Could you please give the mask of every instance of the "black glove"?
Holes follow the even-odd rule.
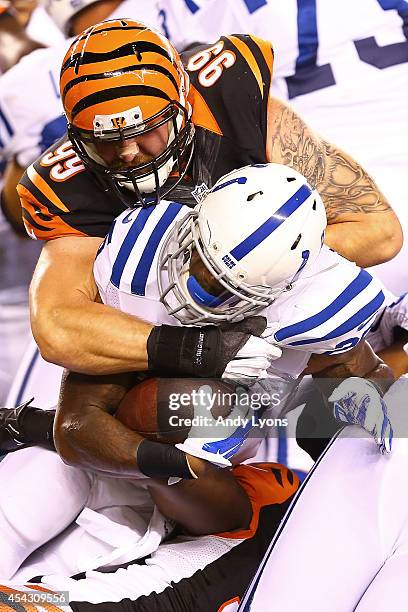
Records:
[[[55,414],[55,410],[42,410],[31,405],[32,399],[21,404],[15,408],[0,408],[0,453],[12,452],[21,448],[39,444],[51,449],[55,450],[53,439],[53,425]]]
[[[147,349],[150,368],[167,375],[182,375],[195,377],[214,378],[221,377],[228,363],[233,360],[238,352],[245,344],[251,335],[260,336],[266,328],[266,318],[260,317],[250,317],[237,323],[223,324],[219,326],[185,327],[164,325],[153,328],[148,338]]]

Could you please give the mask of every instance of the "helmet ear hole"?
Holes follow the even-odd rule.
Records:
[[[317,205],[316,200],[314,200],[312,208],[314,211],[317,209]]]
[[[296,180],[296,178],[294,177],[287,177],[287,182],[292,182]]]
[[[301,239],[302,235],[300,233],[297,238],[293,244],[292,243],[291,250],[295,250],[299,243]]]

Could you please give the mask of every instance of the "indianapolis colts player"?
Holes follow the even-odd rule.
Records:
[[[311,189],[300,174],[277,164],[255,165],[235,171],[219,180],[199,210],[188,212],[177,204],[161,204],[157,210],[145,209],[126,212],[116,220],[96,259],[94,272],[100,295],[105,303],[154,322],[179,322],[186,325],[230,321],[262,312],[268,323],[262,336],[282,350],[282,354],[267,371],[268,380],[296,380],[309,363],[310,372],[321,377],[368,374],[382,377],[389,370],[377,361],[368,345],[360,341],[369,330],[376,313],[386,299],[382,289],[369,273],[342,258],[322,244],[326,222],[324,208],[318,194]],[[382,438],[383,411],[376,398],[376,416],[369,429],[377,432],[383,450],[389,430]],[[347,389],[357,403],[370,391],[378,395],[370,382],[366,381],[356,395]],[[342,394],[334,393],[332,401],[341,402]],[[356,360],[359,367],[347,365],[350,360]],[[278,412],[282,412],[285,403],[282,399]]]
[[[177,203],[162,201],[156,206],[127,210],[116,219],[97,256],[93,270],[102,302],[155,324],[223,323],[261,314],[265,319],[264,338],[253,338],[253,344],[244,348],[243,359],[236,359],[226,368],[229,375],[266,376],[273,389],[281,390],[280,401],[272,415],[282,414],[288,383],[293,383],[316,352],[320,361],[315,370],[325,377],[333,364],[339,377],[342,367],[359,376],[370,376],[380,385],[384,366],[362,339],[385,298],[381,285],[366,272],[322,245],[326,220],[323,204],[318,194],[310,188],[303,176],[287,167],[275,164],[248,166],[233,172],[219,180],[197,210],[192,210]],[[47,473],[48,462],[58,462],[58,491],[52,490],[46,519],[36,521],[36,533],[9,558],[15,570],[28,554],[48,539],[50,526],[64,528],[60,522],[60,505],[66,509],[72,498],[72,516],[79,512],[78,500],[88,499],[90,481],[81,482],[85,492],[70,496],[65,495],[65,478],[72,489],[69,464],[103,475],[123,475],[124,464],[129,479],[140,474],[132,445],[122,446],[123,426],[104,410],[85,410],[88,400],[94,407],[96,395],[106,398],[106,386],[98,376],[89,377],[69,373],[64,383],[72,395],[63,398],[55,428],[56,445],[68,469],[62,469],[59,458],[52,453],[46,453],[42,473]],[[233,431],[218,439],[203,439],[197,430],[175,449],[224,466],[253,456],[262,436],[267,434],[267,427],[251,439],[248,428],[238,425]],[[42,449],[33,448],[8,455],[0,464],[0,481],[7,479],[9,496],[18,501],[19,472],[25,480],[24,499],[29,495],[26,484],[32,482],[26,469],[38,471],[42,458],[33,461]],[[389,445],[391,434],[384,404],[378,401],[379,393],[373,386],[366,421],[359,420],[378,439],[381,447]],[[15,513],[0,525],[3,541],[14,542],[24,513]],[[123,396],[124,389],[110,377],[108,387]],[[108,393],[109,405],[120,402],[121,396]],[[139,442],[138,434],[129,431],[128,436]],[[123,449],[118,463],[117,448]],[[14,435],[19,424],[13,421]]]
[[[291,385],[305,369],[320,378],[356,376],[376,379],[376,385],[381,387],[381,378],[392,374],[363,340],[386,298],[383,289],[371,275],[322,245],[326,219],[321,199],[297,172],[274,163],[249,167],[231,173],[218,182],[197,213],[174,202],[163,202],[159,206],[126,211],[116,219],[100,249],[94,267],[95,280],[103,303],[156,324],[194,324],[233,321],[259,312],[266,317],[266,328],[262,335],[275,350],[267,356],[276,360],[267,371],[269,385],[274,381],[284,395],[276,412],[278,417],[284,407],[284,396],[291,391]],[[339,418],[348,420],[346,415],[364,425],[364,419],[359,407],[363,398],[371,394],[373,410],[366,426],[378,439],[382,449],[388,449],[390,433],[380,396],[371,382],[365,380],[358,391],[348,388],[332,395]],[[260,376],[265,368],[264,343],[254,336],[245,348],[245,363],[235,360],[228,366],[227,374]],[[342,388],[357,381],[345,381]],[[326,395],[334,391],[326,386]]]
[[[331,442],[312,469],[281,524],[240,606],[232,606],[229,611],[258,612],[273,609],[289,612],[343,612],[348,609],[357,612],[404,612],[408,605],[408,592],[406,586],[408,523],[407,519],[408,499],[405,485],[408,457],[408,445],[406,412],[408,377],[402,376],[390,388],[384,396],[396,434],[392,453],[386,457],[378,454],[374,441],[357,427],[345,427]],[[292,588],[294,568],[300,568],[296,575],[296,588]]]

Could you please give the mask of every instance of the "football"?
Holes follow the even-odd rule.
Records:
[[[148,439],[165,443],[176,444],[182,442],[187,438],[192,426],[198,427],[211,432],[216,436],[213,426],[215,420],[219,417],[228,417],[234,406],[235,385],[221,380],[210,380],[186,378],[149,378],[130,389],[121,402],[115,415],[124,425]]]

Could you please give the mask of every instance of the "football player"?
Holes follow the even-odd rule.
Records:
[[[340,418],[347,412],[346,400],[330,379],[353,374],[361,378],[359,387],[351,389],[357,408],[361,402],[361,388],[366,396],[364,419],[350,409],[346,415],[366,428],[377,440],[381,450],[390,450],[392,434],[380,389],[389,387],[390,371],[375,355],[363,339],[385,298],[382,288],[369,274],[322,245],[326,223],[325,209],[319,196],[299,173],[285,166],[273,164],[258,164],[231,173],[218,181],[198,211],[164,200],[155,206],[125,210],[115,221],[96,258],[94,288],[105,304],[164,327],[170,335],[179,324],[222,323],[252,316],[259,322],[265,317],[262,327],[264,339],[270,346],[269,360],[275,359],[272,366],[261,360],[255,344],[248,343],[243,363],[227,365],[228,374],[257,378],[265,368],[266,390],[277,395],[278,400],[269,410],[269,416],[279,416],[284,411],[286,400],[308,362],[314,373],[325,381]],[[220,432],[218,439],[210,441],[199,427],[192,431],[186,441],[164,454],[162,444],[146,441],[111,416],[127,390],[134,384],[135,374],[99,377],[70,372],[64,379],[54,436],[57,448],[64,461],[75,468],[90,470],[100,476],[151,477],[170,475],[189,477],[189,457],[203,458],[222,466],[253,456],[268,428],[256,429],[254,438],[249,435],[251,427],[239,425],[231,432]],[[51,412],[46,415],[25,406],[16,412],[3,410],[3,434],[14,447],[31,441],[47,443],[47,438],[29,440],[25,428],[27,420],[43,419],[43,434],[49,432],[54,417]],[[51,502],[47,520],[35,519],[37,532],[30,542],[10,550],[2,564],[19,561],[50,537],[50,524],[65,528],[59,521],[58,505]],[[0,476],[10,481],[10,473],[18,473],[23,460],[19,452],[0,463]],[[3,526],[5,541],[13,542],[20,529],[17,514]],[[38,457],[38,448],[25,450],[24,463],[38,470],[38,464],[29,459],[31,451]],[[64,508],[77,502],[79,496],[68,495]],[[58,479],[63,495],[65,478],[60,474]],[[19,486],[19,479],[15,478],[7,487]],[[159,367],[166,353],[157,356]],[[47,447],[52,448],[52,439],[49,435]]]
[[[107,511],[96,506],[106,500],[112,518],[112,498],[108,498],[108,484],[115,497],[123,500],[123,485],[112,488],[113,479],[105,479],[105,489],[94,487],[87,501],[99,510],[99,522],[103,529],[90,531],[90,518],[92,511],[89,507],[82,512],[71,527],[42,549],[42,554],[35,553],[6,587],[2,575],[0,593],[3,606],[19,599],[18,585],[36,576],[32,582],[41,584],[25,584],[24,591],[31,593],[38,589],[46,589],[55,604],[52,609],[57,611],[62,600],[52,594],[54,590],[68,591],[69,609],[84,611],[91,609],[97,604],[112,611],[128,610],[153,611],[188,609],[200,611],[221,610],[227,601],[239,602],[299,485],[296,475],[282,465],[265,463],[235,466],[229,476],[231,487],[220,487],[220,471],[214,472],[212,480],[207,477],[201,477],[185,487],[182,482],[171,487],[150,480],[149,490],[154,499],[166,489],[168,509],[177,502],[179,514],[184,511],[184,522],[188,524],[193,520],[208,532],[210,515],[205,506],[217,509],[219,519],[232,525],[231,518],[240,520],[243,528],[199,537],[193,534],[185,527],[183,533],[174,533],[168,537],[175,524],[155,510],[147,531],[143,537],[153,504],[149,492],[133,484],[133,495],[128,495],[128,503],[137,506],[133,515],[129,506],[122,511],[122,554],[126,549],[133,558],[131,563],[123,564],[122,568],[104,568],[102,572],[90,570],[96,550],[102,551],[105,540],[105,553],[115,541]],[[195,517],[191,510],[191,491],[196,497],[202,483],[195,509]],[[83,571],[71,579],[69,570],[82,564]],[[83,481],[84,477],[78,469],[76,475],[77,482]],[[160,543],[165,527],[167,528],[166,541]],[[123,526],[126,511],[129,527]],[[120,542],[120,531],[116,534],[116,542]],[[217,472],[219,482],[213,479]],[[20,452],[23,461],[25,451]],[[57,476],[54,468],[51,476]]]
[[[267,552],[239,609],[243,611],[262,612],[266,609],[313,612],[353,610],[359,612],[405,611],[408,604],[408,592],[406,587],[407,551],[407,491],[404,485],[407,468],[408,447],[406,413],[407,377],[403,376],[391,386],[385,397],[396,434],[392,454],[387,457],[379,455],[372,439],[363,436],[360,428],[346,427],[333,440],[314,466],[271,543]],[[299,568],[296,578],[296,588],[291,588],[294,568]]]
[[[320,0],[226,0],[222,3],[212,0],[159,0],[160,17],[163,30],[178,50],[197,42],[204,43],[215,41],[224,32],[247,33],[272,40],[275,52],[273,94],[290,102],[291,106],[317,130],[355,156],[375,178],[379,186],[390,200],[405,230],[408,225],[403,184],[401,180],[408,162],[404,143],[408,135],[408,122],[406,110],[408,102],[408,2],[404,0],[360,0],[357,4],[351,0],[333,4]],[[408,278],[405,263],[407,253],[406,246],[396,258],[375,270],[387,287],[399,295],[406,289]]]
[[[141,206],[171,193],[174,198],[189,202],[195,186],[211,185],[227,171],[246,163],[281,162],[302,169],[313,186],[320,190],[329,218],[327,241],[348,257],[366,265],[392,257],[400,247],[401,235],[397,219],[373,181],[354,160],[316,135],[284,104],[270,97],[273,53],[270,43],[248,36],[223,37],[213,45],[190,52],[185,58],[187,70],[183,67],[175,50],[164,37],[142,24],[128,20],[104,22],[81,35],[72,45],[65,59],[61,74],[62,99],[68,120],[70,140],[64,139],[28,169],[19,186],[25,224],[30,234],[46,241],[32,284],[32,328],[45,359],[82,372],[105,373],[154,367],[151,326],[94,302],[88,284],[95,254],[114,217],[128,205]],[[176,364],[182,361],[183,341],[166,342],[166,363]],[[208,333],[203,329],[200,333],[207,344]],[[175,334],[187,334],[181,327]]]

